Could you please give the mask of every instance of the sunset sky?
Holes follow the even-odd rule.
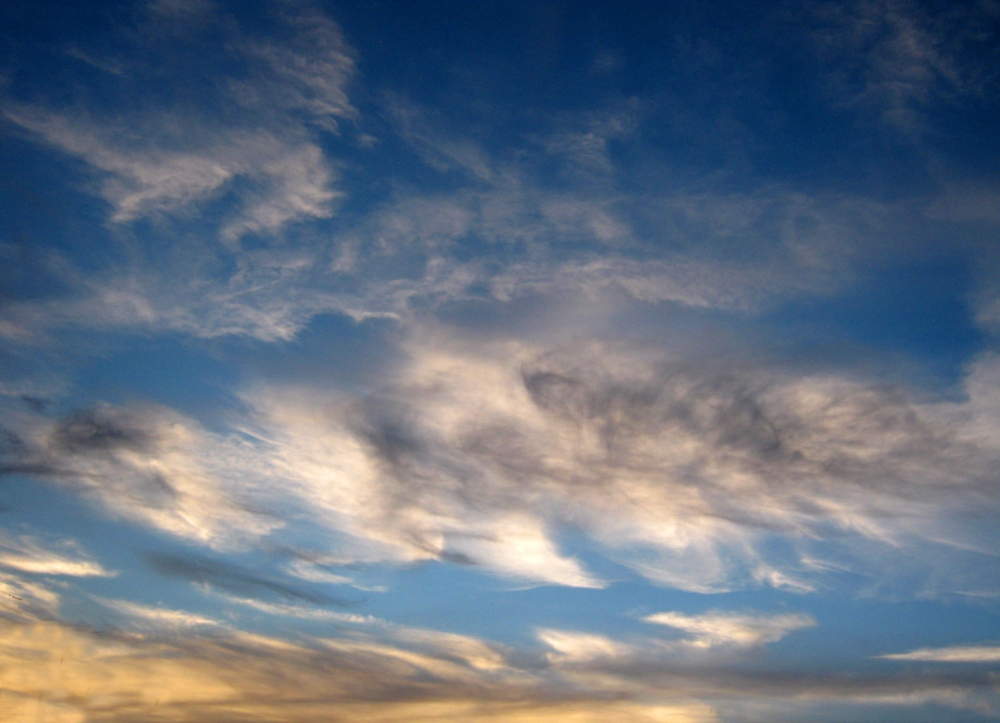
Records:
[[[968,723],[1000,719],[1000,3],[879,0],[797,2],[348,0],[6,1],[0,4],[0,722],[753,723]]]

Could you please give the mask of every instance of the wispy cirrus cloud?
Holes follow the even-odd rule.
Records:
[[[905,653],[889,654],[878,656],[883,659],[892,660],[926,662],[965,663],[994,663],[1000,661],[1000,646],[994,645],[959,645],[937,648],[923,648]]]
[[[112,207],[111,221],[125,223],[162,214],[184,214],[226,194],[235,209],[225,214],[219,231],[230,243],[247,233],[274,233],[290,221],[331,216],[338,191],[334,189],[335,172],[322,151],[316,131],[336,132],[339,122],[357,115],[345,92],[354,68],[353,54],[335,23],[308,6],[274,8],[273,13],[286,42],[276,44],[241,30],[233,18],[222,17],[208,4],[193,13],[168,13],[172,22],[161,23],[165,10],[154,5],[126,43],[130,58],[120,73],[104,76],[104,92],[121,98],[116,108],[84,101],[72,108],[60,107],[46,98],[4,104],[3,115],[10,121],[59,150],[82,159],[103,177],[98,192]],[[183,82],[210,28],[224,35],[225,42],[212,44],[210,54],[228,65],[233,75],[220,74],[199,85]],[[162,104],[154,87],[165,85],[184,97],[185,103]]]
[[[439,558],[480,564],[499,574],[554,583],[589,586],[599,583],[550,542],[565,523],[585,530],[606,551],[653,580],[685,589],[707,591],[761,584],[802,592],[811,590],[810,577],[825,574],[818,560],[832,554],[838,563],[863,568],[907,540],[936,544],[951,537],[947,518],[969,505],[996,505],[987,479],[998,441],[988,432],[994,412],[988,402],[918,406],[897,391],[868,387],[837,377],[800,378],[758,370],[737,371],[654,359],[624,347],[579,346],[543,351],[515,344],[498,344],[476,351],[438,339],[431,348],[420,344],[394,384],[362,400],[316,396],[317,389],[261,390],[248,397],[257,414],[258,435],[271,441],[279,469],[314,510],[325,510],[327,524],[383,548],[382,555],[404,559]],[[791,541],[799,554],[779,560],[764,552],[768,539]]]
[[[148,606],[125,600],[105,599],[97,598],[98,602],[107,607],[120,613],[141,626],[147,626],[157,629],[173,630],[197,626],[216,626],[221,625],[218,621],[200,614],[158,606]]]
[[[971,63],[967,46],[985,48],[995,40],[995,9],[989,4],[970,5],[947,12],[939,12],[909,0],[864,0],[859,2],[815,5],[815,12],[824,24],[816,36],[819,50],[835,63],[831,75],[835,92],[848,104],[876,109],[885,121],[902,130],[918,134],[925,129],[924,112],[937,99],[982,94],[996,82],[996,75],[988,63]]]
[[[846,676],[808,671],[747,671],[729,666],[686,665],[608,647],[603,654],[537,656],[504,648],[480,639],[434,631],[400,630],[380,638],[367,634],[335,638],[286,639],[224,630],[200,635],[201,625],[176,625],[169,636],[128,634],[120,631],[93,632],[46,621],[28,625],[5,622],[0,626],[0,665],[4,666],[6,709],[14,715],[43,713],[58,720],[97,714],[112,722],[158,715],[183,722],[206,719],[278,719],[304,723],[338,717],[402,723],[423,718],[445,721],[599,721],[708,723],[720,719],[719,707],[736,720],[753,719],[753,711],[778,709],[791,718],[819,703],[834,704],[847,717],[874,704],[893,707],[931,701],[961,707],[989,704],[993,695],[989,676],[971,672],[961,676],[939,674]],[[557,645],[579,653],[582,637],[551,636]]]
[[[817,625],[811,616],[799,614],[758,615],[721,612],[711,612],[700,615],[687,615],[675,612],[663,612],[645,616],[644,621],[681,630],[690,635],[689,645],[700,648],[709,648],[715,646],[729,646],[750,647],[778,641],[793,631]]]
[[[850,280],[852,266],[895,245],[901,227],[912,225],[913,208],[836,194],[810,195],[769,183],[740,192],[693,181],[670,190],[659,188],[627,192],[619,188],[620,167],[606,146],[611,140],[641,138],[640,113],[633,105],[558,121],[546,136],[526,140],[504,151],[489,150],[473,136],[449,131],[445,122],[417,105],[393,96],[386,109],[400,138],[445,179],[458,172],[463,182],[446,192],[414,187],[401,179],[400,189],[325,235],[320,243],[310,233],[242,249],[233,240],[245,231],[276,230],[290,220],[325,217],[334,193],[324,153],[309,138],[309,123],[291,134],[292,146],[274,129],[286,127],[266,114],[260,128],[241,124],[220,129],[201,119],[159,119],[165,127],[187,136],[185,123],[208,123],[205,131],[192,134],[212,146],[190,152],[172,141],[161,148],[138,138],[115,156],[93,134],[116,134],[114,121],[83,135],[78,127],[90,121],[64,118],[30,108],[17,110],[24,125],[40,124],[99,167],[118,168],[104,194],[122,193],[114,212],[129,217],[147,202],[180,209],[221,193],[244,174],[272,173],[277,201],[260,203],[223,223],[227,245],[176,243],[138,246],[125,262],[100,275],[60,272],[73,298],[15,301],[4,306],[1,330],[10,340],[37,341],[50,332],[74,328],[175,331],[203,338],[234,335],[275,342],[293,339],[317,314],[340,313],[358,320],[381,316],[406,324],[457,301],[504,305],[531,296],[555,301],[580,293],[596,308],[608,303],[663,304],[752,312],[789,297],[827,292]],[[554,186],[545,181],[545,162],[564,169],[568,182]],[[310,105],[302,98],[293,104],[300,115]],[[121,183],[128,174],[153,180]],[[533,160],[540,144],[544,163]],[[292,111],[277,100],[269,106]],[[597,144],[585,154],[578,145]],[[264,193],[251,187],[244,196]],[[595,163],[603,169],[595,182]]]
[[[432,334],[410,344],[410,357],[383,387],[361,397],[304,385],[258,387],[244,393],[249,413],[228,431],[212,432],[165,408],[93,407],[53,420],[29,413],[7,422],[18,443],[9,447],[9,470],[38,475],[95,496],[113,513],[222,551],[275,535],[292,519],[304,519],[341,541],[320,553],[373,561],[441,560],[478,565],[496,575],[523,582],[589,587],[606,584],[557,542],[567,525],[584,532],[601,550],[651,580],[682,589],[709,592],[764,584],[807,593],[832,569],[886,574],[889,561],[915,545],[926,551],[908,564],[932,568],[943,590],[989,589],[988,572],[951,560],[983,546],[955,523],[967,509],[990,509],[998,503],[989,480],[997,452],[995,395],[987,394],[995,363],[985,358],[966,381],[971,401],[918,404],[897,389],[873,387],[835,376],[804,376],[762,368],[693,364],[625,344],[579,344],[552,348],[515,342],[468,343]],[[284,581],[257,582],[212,560],[156,560],[165,573],[208,584],[253,586],[296,598]],[[784,540],[788,554],[775,555],[773,540]]]
[[[107,570],[89,557],[74,540],[62,540],[50,545],[46,545],[29,535],[17,535],[0,534],[0,567],[33,574],[67,576],[72,577],[114,577],[118,572]]]
[[[111,512],[185,538],[225,547],[262,534],[283,522],[253,510],[254,479],[259,479],[260,469],[253,475],[242,469],[246,442],[236,437],[213,439],[213,435],[190,420],[160,406],[128,409],[104,405],[72,412],[58,421],[32,415],[8,421],[19,425],[16,432],[10,432],[16,442],[8,447],[4,473],[36,474],[96,498]]]

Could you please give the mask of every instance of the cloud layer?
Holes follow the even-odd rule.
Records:
[[[0,164],[0,323],[0,523],[0,719],[87,721],[620,721],[624,723],[878,720],[997,715],[995,622],[1000,408],[994,160],[999,14],[990,3],[944,9],[906,0],[686,8],[640,4],[453,5],[161,0],[93,6],[55,20],[29,3],[0,8]]]
[[[988,569],[956,565],[956,557],[990,544],[957,525],[967,511],[993,509],[997,501],[990,474],[997,451],[994,399],[974,393],[975,402],[918,404],[895,389],[874,387],[832,376],[800,377],[761,369],[693,364],[621,345],[582,344],[545,350],[506,342],[475,349],[440,337],[410,346],[410,357],[391,384],[360,398],[309,387],[261,387],[245,395],[251,413],[226,432],[210,432],[169,409],[97,406],[51,421],[30,414],[11,421],[8,471],[32,472],[98,498],[112,513],[218,549],[231,549],[280,532],[292,520],[305,516],[335,544],[328,552],[358,559],[405,561],[436,559],[476,565],[513,580],[585,587],[606,585],[558,542],[566,530],[581,530],[606,554],[653,581],[686,590],[708,592],[764,585],[795,592],[813,591],[830,571],[847,569],[884,578],[889,560],[921,568],[945,591],[990,590]],[[993,377],[995,361],[984,360],[968,381],[970,392]],[[917,545],[922,563],[903,555]]]

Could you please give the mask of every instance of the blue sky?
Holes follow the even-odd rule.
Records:
[[[71,3],[16,0],[0,7],[0,705],[9,721],[453,721],[682,723],[988,721],[1000,717],[1000,536],[1000,179],[1000,7],[996,3],[838,2],[211,2],[207,0]]]

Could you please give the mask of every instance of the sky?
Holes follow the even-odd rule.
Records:
[[[67,723],[195,722],[556,723],[974,723],[1000,719],[1000,8],[996,1],[824,0],[707,3],[690,1],[223,0],[8,1],[0,4],[0,721]]]

